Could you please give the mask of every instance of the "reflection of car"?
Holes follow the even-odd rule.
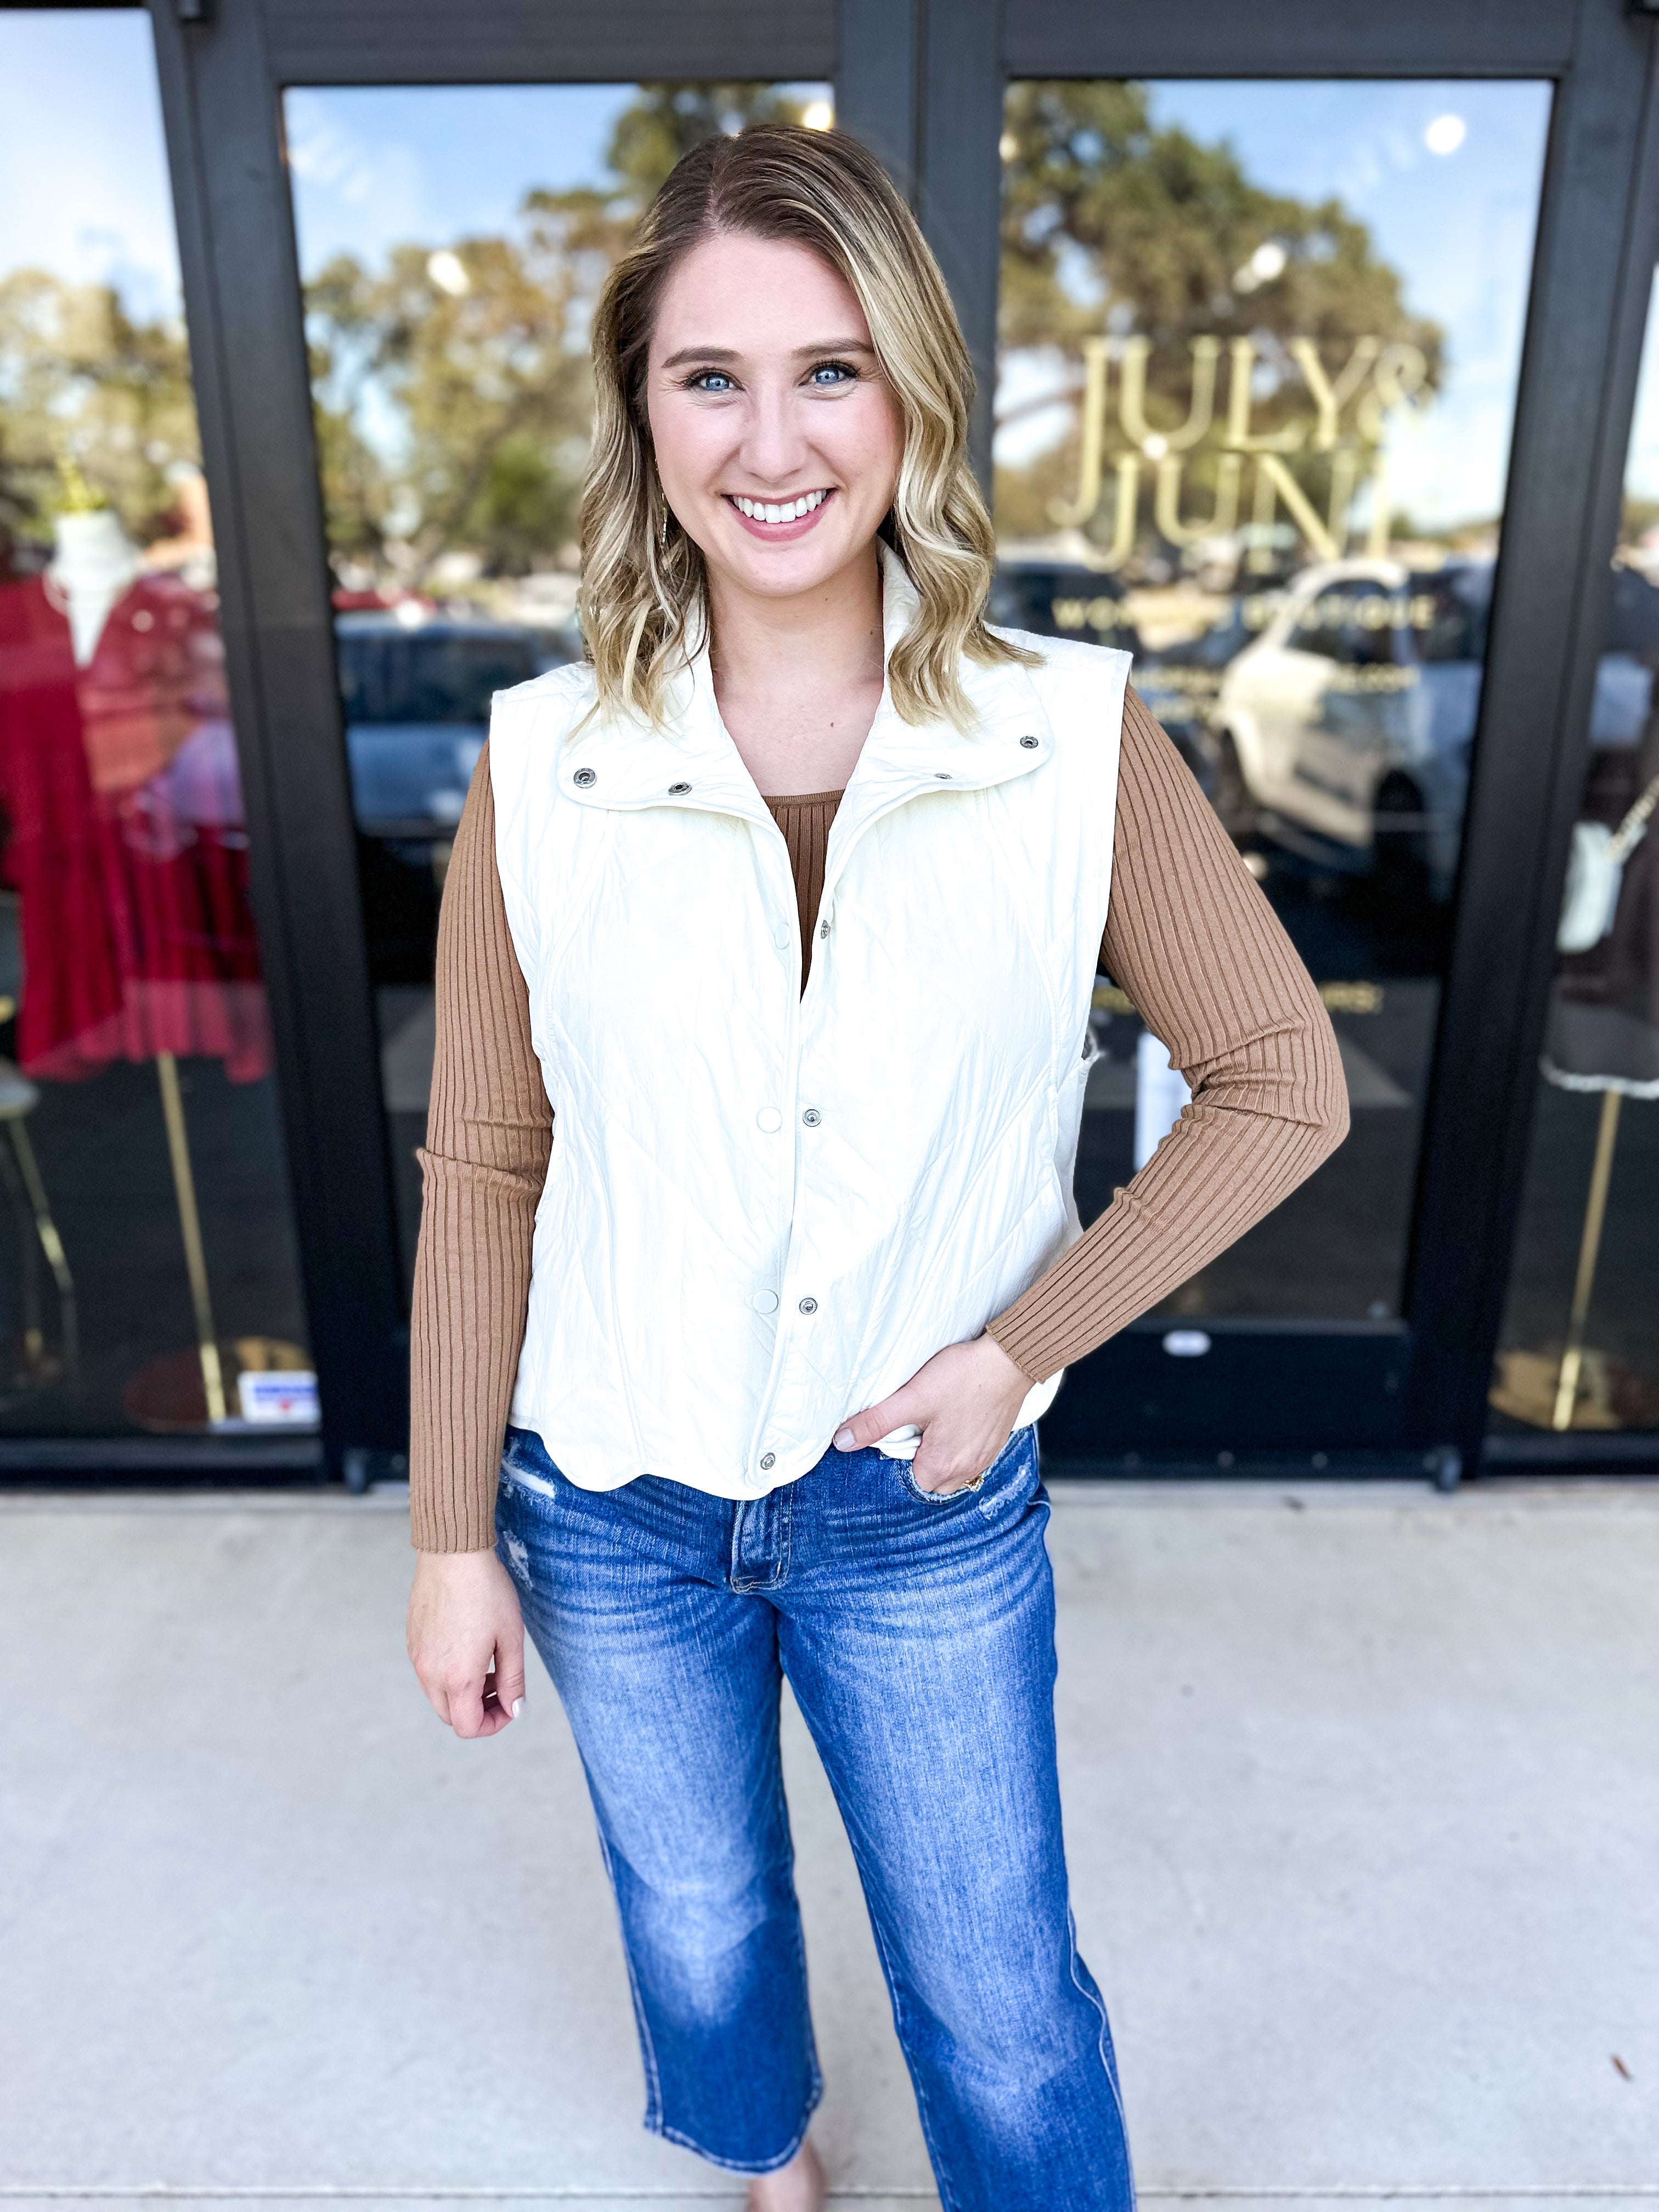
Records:
[[[1124,603],[1124,588],[1116,577],[1079,564],[1018,559],[999,562],[994,574],[988,608],[991,622],[1046,635],[1059,635],[1140,653],[1140,640]]]
[[[430,976],[443,866],[488,728],[492,694],[526,680],[568,656],[556,641],[523,626],[439,618],[407,621],[392,613],[343,613],[336,619],[337,653],[372,966],[376,982],[427,981]]]
[[[1483,669],[1492,570],[1490,560],[1452,559],[1433,572],[1412,571],[1388,560],[1349,561],[1318,565],[1297,577],[1264,633],[1234,658],[1222,680],[1214,711],[1223,803],[1236,797],[1255,810],[1257,829],[1279,843],[1326,866],[1360,869],[1375,865],[1419,882],[1437,898],[1449,896],[1455,875]]]
[[[392,614],[344,614],[337,618],[337,649],[356,818],[364,834],[382,838],[440,838],[453,833],[482,746],[494,692],[528,680],[551,663],[534,633],[523,627],[438,620],[408,624]]]

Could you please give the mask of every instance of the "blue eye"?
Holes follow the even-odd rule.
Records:
[[[811,382],[822,388],[832,388],[836,386],[855,379],[856,372],[848,364],[841,362],[825,362],[818,365],[811,373]]]
[[[724,372],[708,371],[697,374],[689,380],[691,388],[719,394],[734,388],[732,379]]]

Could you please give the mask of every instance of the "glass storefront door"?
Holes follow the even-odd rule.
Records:
[[[1589,757],[1559,919],[1531,1156],[1491,1405],[1499,1436],[1577,1435],[1584,1442],[1659,1429],[1659,283],[1655,285],[1630,446],[1607,626],[1590,706]]]
[[[414,1149],[423,1138],[434,1047],[432,975],[438,905],[454,829],[486,734],[491,694],[578,656],[576,512],[588,441],[587,319],[601,282],[645,205],[682,152],[703,137],[763,118],[831,122],[826,84],[653,84],[290,89],[284,99],[335,611],[336,648],[404,1269],[412,1267],[421,1192]]]
[[[681,146],[758,113],[839,114],[896,163],[947,269],[995,416],[996,613],[1029,628],[1116,642],[1317,978],[1343,1043],[1355,1131],[1314,1182],[1155,1314],[1075,1369],[1044,1427],[1053,1465],[1398,1448],[1474,1462],[1512,1218],[1544,972],[1557,763],[1589,665],[1575,571],[1600,528],[1635,351],[1620,294],[1651,258],[1637,173],[1654,131],[1650,23],[1613,0],[1546,0],[1471,29],[1456,10],[1257,21],[1217,0],[1182,10],[839,9],[828,0],[665,10],[633,0],[584,15],[436,0],[216,0],[210,10],[151,10],[216,538],[226,663],[247,798],[191,799],[198,849],[250,857],[263,939],[216,906],[175,981],[215,984],[222,1018],[266,976],[331,1467],[363,1480],[400,1466],[408,1344],[398,1271],[412,1256],[432,1037],[433,932],[451,840],[493,691],[574,653],[574,509],[586,441],[586,315],[617,246]],[[9,411],[70,436],[90,505],[182,588],[212,572],[189,436],[162,426],[181,358],[176,292],[140,286],[146,172],[130,152],[134,100],[105,128],[89,67],[142,87],[138,12],[5,10],[0,29],[48,22],[64,61],[0,74],[0,191],[30,214],[3,235],[0,283],[36,269],[114,302],[100,367],[76,330],[39,404],[33,307],[7,324],[0,392],[6,588],[61,567],[54,508],[72,503],[52,436],[19,447]],[[22,1036],[50,972],[17,886],[23,951],[0,983],[25,1012],[0,1049],[34,1094],[23,1120],[92,1344],[94,1277],[107,1268],[106,1407],[154,1359],[244,1336],[304,1350],[268,1080],[193,1032],[72,1084],[48,1073]],[[1547,1213],[1528,1207],[1506,1352],[1560,1364],[1591,1187],[1605,1187],[1603,1231],[1580,1365],[1624,1406],[1649,1357],[1626,1322],[1642,1101],[1626,1091],[1610,1153],[1601,1099],[1555,1085],[1538,1120]],[[1079,1198],[1096,1214],[1179,1110],[1180,1087],[1112,976],[1103,974]],[[0,1177],[13,1165],[17,1287],[0,1316],[44,1428],[66,1425],[54,1273],[15,1145],[0,1132]],[[85,772],[95,797],[173,793],[167,736]],[[231,721],[204,677],[178,750],[194,764]],[[75,715],[100,724],[61,608]],[[1613,784],[1584,798],[1584,823],[1620,828]],[[187,1162],[200,1225],[198,1260],[185,1229]]]
[[[1114,1419],[1120,1443],[1174,1446],[1207,1439],[1205,1354],[1235,1352],[1217,1442],[1249,1441],[1238,1404],[1255,1364],[1300,1389],[1309,1432],[1361,1443],[1388,1438],[1422,1126],[1451,934],[1551,98],[1543,83],[1071,81],[1013,82],[1004,107],[1001,286],[994,456],[1000,593],[1006,620],[1130,649],[1134,684],[1173,738],[1316,977],[1339,1035],[1352,1109],[1352,1134],[1316,1178],[1104,1356],[1122,1380]],[[1103,974],[1078,1192],[1085,1221],[1101,1211],[1167,1127],[1183,1100],[1115,980]],[[1354,1361],[1336,1387],[1376,1401],[1334,1406],[1312,1379],[1314,1339],[1344,1337]]]
[[[250,854],[223,665],[212,524],[201,463],[149,16],[137,9],[0,12],[0,1437],[123,1437],[314,1429],[318,1413],[274,1097],[271,1032],[248,888]]]

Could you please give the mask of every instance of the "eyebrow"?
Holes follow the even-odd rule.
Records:
[[[737,349],[717,346],[693,346],[680,349],[659,365],[667,370],[695,362],[713,364],[735,363],[741,356]],[[793,349],[792,357],[798,360],[855,352],[874,357],[874,347],[866,340],[848,337],[809,344]]]

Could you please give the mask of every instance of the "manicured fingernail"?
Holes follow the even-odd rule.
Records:
[[[855,1438],[850,1427],[843,1427],[836,1432],[833,1440],[835,1448],[844,1452],[855,1449]]]
[[[525,1699],[520,1696],[513,1702],[510,1711],[512,1718],[516,1720],[523,1711]]]

